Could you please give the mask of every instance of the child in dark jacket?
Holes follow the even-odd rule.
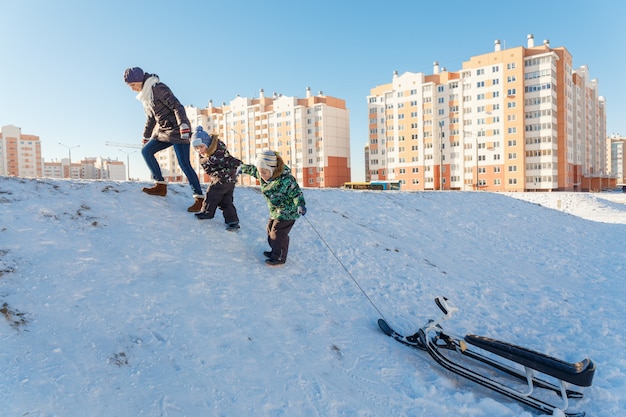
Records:
[[[230,155],[225,145],[217,135],[210,135],[199,125],[191,138],[191,145],[198,153],[200,157],[200,163],[209,177],[209,186],[200,212],[194,215],[199,219],[213,219],[217,207],[222,210],[224,218],[228,231],[237,231],[240,227],[236,208],[234,204],[234,191],[237,179],[237,169],[242,161]]]
[[[261,191],[265,198],[269,209],[270,217],[267,227],[268,240],[271,250],[264,252],[267,265],[280,265],[286,262],[289,244],[289,234],[297,218],[301,215],[305,215],[306,211],[304,196],[296,180],[293,176],[289,167],[285,165],[281,157],[271,150],[265,150],[258,156],[254,165],[242,164],[240,168],[241,172],[257,178],[260,182]]]

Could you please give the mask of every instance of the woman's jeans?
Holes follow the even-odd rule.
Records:
[[[173,146],[180,167],[187,178],[193,191],[194,195],[202,196],[201,188],[197,174],[193,169],[190,162],[190,144],[174,144],[159,141],[153,138],[144,145],[141,151],[143,157],[148,167],[152,174],[152,178],[157,181],[164,181],[161,169],[154,155],[158,152]]]

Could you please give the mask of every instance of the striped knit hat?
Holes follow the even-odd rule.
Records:
[[[255,164],[258,170],[265,169],[269,170],[273,173],[277,166],[277,157],[275,152],[271,150],[263,150],[257,157]]]

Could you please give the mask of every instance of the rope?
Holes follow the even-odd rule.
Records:
[[[343,263],[325,240],[318,231],[309,220],[306,216],[302,216],[324,244],[329,251],[334,257],[361,292],[382,318],[386,320],[384,316],[380,310],[354,277]]]

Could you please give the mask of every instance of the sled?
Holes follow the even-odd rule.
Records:
[[[548,355],[513,344],[482,336],[470,334],[461,337],[450,334],[441,327],[441,323],[451,318],[458,309],[450,301],[443,297],[436,297],[435,302],[445,315],[437,321],[431,320],[414,334],[410,336],[404,336],[394,331],[384,319],[379,319],[378,323],[381,330],[401,343],[427,352],[441,366],[454,373],[533,408],[552,415],[558,410],[568,417],[583,417],[585,412],[568,410],[571,400],[583,398],[582,388],[591,386],[596,366],[589,358],[575,363],[570,363]]]

